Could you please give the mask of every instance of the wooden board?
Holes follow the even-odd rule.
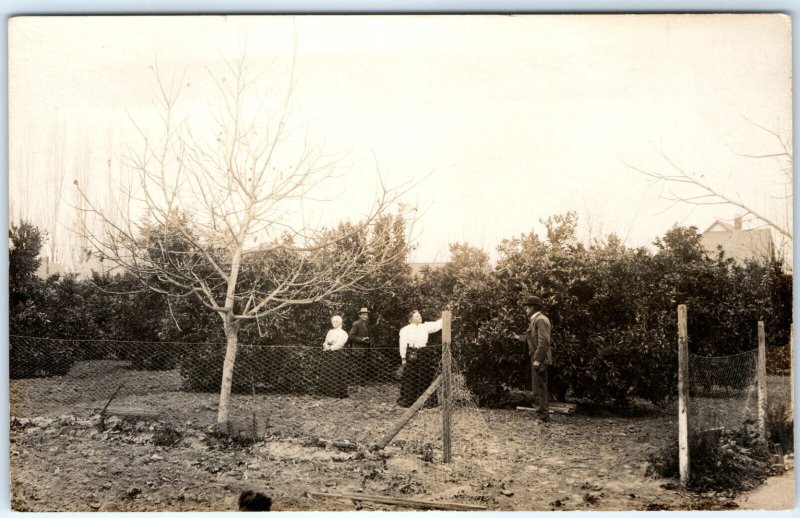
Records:
[[[368,501],[387,504],[426,509],[463,510],[473,510],[477,511],[486,510],[487,508],[483,506],[456,503],[442,502],[433,502],[413,499],[397,498],[379,495],[372,495],[352,493],[329,493],[311,492],[307,494],[312,497],[334,498],[338,498],[362,501]]]
[[[571,414],[575,414],[576,405],[574,404],[558,403],[560,404],[549,403],[549,413]],[[518,410],[531,411],[535,411],[535,409],[530,407],[521,406],[517,406],[516,409]]]
[[[117,408],[109,407],[104,410],[105,417],[115,416],[125,418],[132,419],[153,420],[160,419],[162,415],[149,409],[125,407],[126,408],[120,407]]]

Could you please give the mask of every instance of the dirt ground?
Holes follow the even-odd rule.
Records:
[[[12,381],[11,472],[13,509],[20,511],[235,511],[238,494],[244,489],[262,490],[274,498],[273,510],[402,510],[411,508],[340,498],[313,497],[310,493],[356,493],[483,506],[490,510],[613,510],[730,509],[738,505],[730,496],[683,493],[674,482],[645,476],[647,456],[675,438],[675,414],[652,408],[632,418],[612,415],[556,414],[550,424],[540,424],[526,411],[477,409],[467,401],[460,403],[454,416],[453,463],[441,463],[441,411],[437,408],[422,410],[384,451],[374,453],[356,444],[373,444],[405,412],[394,404],[398,387],[391,384],[351,388],[348,399],[282,395],[235,396],[233,415],[244,423],[254,414],[266,428],[266,439],[248,446],[235,445],[209,432],[216,416],[216,394],[180,392],[173,373],[124,372],[110,364],[110,376],[119,381],[124,375],[127,391],[114,400],[112,408],[143,409],[161,416],[153,419],[107,419],[105,432],[99,432],[97,411],[108,397],[93,378],[70,373],[67,377]],[[155,446],[152,439],[159,423],[167,422],[183,434],[176,446]],[[73,394],[90,394],[98,388],[97,397],[77,397]]]
[[[791,468],[779,476],[772,477],[765,482],[764,485],[755,490],[739,496],[737,500],[740,509],[745,510],[773,510],[790,509],[794,507],[796,490],[795,483],[795,473],[793,468]]]

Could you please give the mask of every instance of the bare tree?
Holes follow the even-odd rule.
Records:
[[[374,202],[360,221],[327,229],[299,220],[294,212],[300,200],[308,200],[334,173],[335,162],[303,138],[293,141],[289,121],[292,96],[295,86],[293,61],[290,67],[288,85],[278,104],[254,91],[259,75],[253,72],[255,64],[243,58],[227,61],[224,74],[212,74],[223,107],[215,116],[214,134],[207,133],[207,125],[194,125],[187,119],[178,119],[178,103],[185,80],[181,78],[167,85],[155,67],[160,128],[158,136],[137,125],[142,141],[141,148],[128,152],[127,163],[136,179],[136,190],[129,193],[126,218],[91,201],[80,183],[78,189],[90,212],[102,223],[102,232],[86,231],[86,237],[106,257],[137,277],[143,287],[171,297],[193,297],[221,318],[226,343],[217,423],[224,426],[229,421],[229,403],[240,325],[277,314],[289,307],[324,300],[338,292],[361,289],[364,280],[408,251],[397,248],[391,233],[375,231],[375,224],[403,193],[379,182]]]
[[[666,155],[662,155],[672,172],[661,173],[648,170],[623,162],[629,168],[658,182],[685,187],[689,194],[683,194],[670,190],[667,199],[675,203],[683,203],[695,205],[728,205],[744,210],[743,216],[750,215],[774,230],[791,242],[792,238],[792,182],[793,160],[791,138],[783,137],[780,133],[748,120],[754,126],[770,135],[776,144],[775,149],[766,153],[736,153],[743,157],[757,159],[772,159],[778,162],[778,173],[783,183],[783,195],[773,197],[783,202],[784,206],[783,223],[757,209],[749,202],[744,200],[740,194],[729,194],[719,187],[713,185],[706,180],[704,175],[688,171],[680,166]]]
[[[96,232],[93,226],[94,222],[90,215],[88,200],[79,189],[74,204],[76,219],[74,229],[78,239],[73,241],[72,259],[75,267],[79,267],[88,259],[92,244],[88,236]],[[91,148],[88,144],[84,143],[83,147],[75,154],[73,167],[75,182],[85,188],[88,184],[91,173]]]
[[[44,185],[42,193],[43,197],[42,212],[42,222],[49,235],[46,245],[48,252],[48,261],[63,263],[63,252],[59,247],[61,207],[62,203],[62,195],[67,175],[67,171],[65,155],[65,131],[63,127],[53,130],[50,143],[51,147],[48,166],[48,180]]]
[[[12,178],[14,187],[9,194],[9,217],[12,222],[31,222],[31,216],[36,212],[31,210],[31,190],[30,185],[34,177],[35,170],[33,154],[29,148],[24,150],[19,150],[15,155],[15,159],[16,165],[14,173],[9,175],[10,187]]]

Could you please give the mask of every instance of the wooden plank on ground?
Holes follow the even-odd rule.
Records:
[[[150,420],[159,419],[163,416],[160,413],[147,409],[131,407],[119,407],[117,408],[109,407],[104,410],[105,417],[114,416],[125,418],[150,419]]]
[[[576,409],[576,404],[555,404],[551,403],[549,406],[549,413],[574,414]],[[531,407],[521,406],[517,406],[516,409],[518,410],[531,411],[535,411],[535,409]]]
[[[421,500],[390,497],[379,495],[372,495],[353,493],[332,493],[310,492],[309,496],[313,497],[334,498],[338,498],[362,501],[368,501],[387,504],[418,508],[452,510],[471,510],[478,511],[487,509],[487,507],[468,504],[441,502],[433,502]]]

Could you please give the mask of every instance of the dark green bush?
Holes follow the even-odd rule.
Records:
[[[573,398],[623,405],[635,396],[659,403],[675,391],[677,382],[676,311],[679,304],[688,305],[690,352],[703,355],[728,355],[756,348],[757,320],[765,320],[777,345],[791,324],[791,292],[784,289],[791,276],[784,273],[781,265],[737,264],[723,257],[709,258],[703,250],[697,228],[674,227],[655,242],[657,252],[627,248],[614,235],[587,248],[574,237],[577,222],[573,213],[544,220],[548,238],[543,239],[532,233],[502,242],[496,267],[491,267],[487,254],[466,245],[451,245],[451,262],[436,270],[424,270],[416,285],[416,296],[422,308],[453,308],[453,340],[470,388],[483,402],[502,405],[499,386],[519,388],[530,387],[528,359],[524,346],[511,340],[510,333],[524,333],[528,321],[519,302],[530,293],[541,296],[552,325],[552,344],[555,364],[551,371],[551,389],[556,397],[564,397],[568,391]]]
[[[67,374],[77,359],[77,350],[71,343],[55,340],[45,340],[11,336],[9,340],[9,375],[11,379],[58,376]]]
[[[771,457],[767,445],[760,437],[757,431],[747,424],[737,430],[721,430],[716,441],[696,432],[690,435],[690,479],[687,487],[697,492],[716,491],[730,491],[735,493],[752,489],[759,486],[773,471]],[[649,457],[648,474],[669,478],[679,477],[678,446],[676,441]]]
[[[419,309],[427,321],[437,319],[443,309],[452,309],[454,356],[472,390],[485,405],[500,405],[510,389],[530,386],[530,374],[525,347],[509,338],[510,332],[523,333],[528,324],[520,301],[529,293],[542,296],[553,327],[554,368],[550,370],[553,395],[622,404],[634,396],[657,402],[674,392],[676,383],[676,306],[688,304],[690,351],[702,355],[728,355],[755,348],[756,321],[766,322],[770,373],[782,372],[791,364],[788,343],[792,304],[791,278],[780,265],[736,264],[724,257],[708,258],[703,252],[696,228],[673,227],[655,242],[656,254],[644,248],[630,249],[612,234],[603,242],[585,246],[576,240],[576,216],[571,213],[546,219],[544,238],[532,233],[504,241],[498,249],[497,265],[492,265],[486,253],[464,244],[451,245],[452,260],[439,269],[426,269],[414,279],[404,258],[394,262],[352,290],[306,306],[296,306],[260,321],[242,323],[239,332],[240,344],[309,344],[309,349],[239,349],[233,390],[247,392],[262,386],[278,391],[303,392],[313,391],[315,363],[332,314],[342,314],[348,331],[361,306],[369,307],[373,342],[380,350],[373,380],[390,380],[398,362],[397,335],[411,309]],[[178,361],[192,390],[217,390],[221,374],[224,346],[191,346],[186,353],[161,342],[225,343],[219,316],[190,297],[167,299],[150,291],[141,291],[142,283],[131,275],[95,275],[90,281],[64,275],[41,281],[34,274],[43,237],[31,224],[11,228],[9,311],[11,334],[51,337],[153,342],[155,349],[123,344],[113,347],[97,342],[74,342],[72,352],[13,351],[11,359],[15,375],[66,370],[77,359],[119,358],[130,360],[135,369],[173,369]],[[266,263],[278,268],[282,258],[251,258],[242,265],[241,280],[257,275]],[[386,217],[380,224],[394,232],[399,247],[405,247],[402,218]],[[433,344],[441,340],[440,333],[429,338]]]

